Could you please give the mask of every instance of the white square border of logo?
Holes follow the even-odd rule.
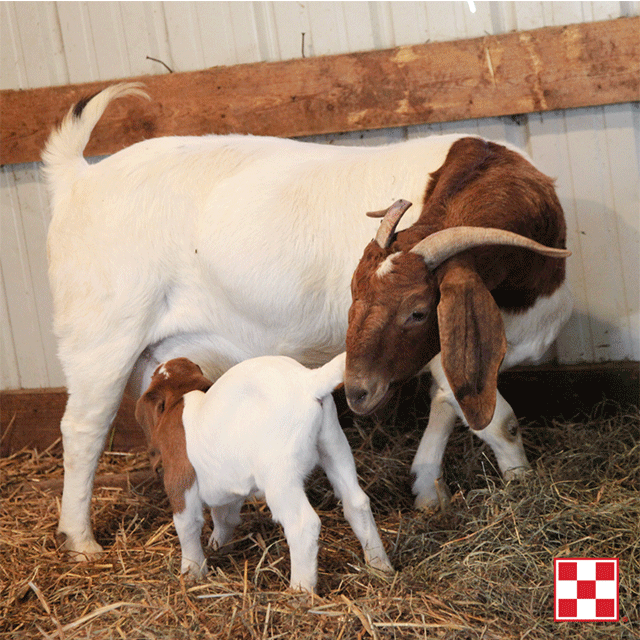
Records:
[[[564,557],[554,558],[554,622],[615,622],[619,621],[620,614],[619,607],[619,558],[606,558]],[[557,587],[558,580],[559,564],[565,562],[574,562],[587,561],[591,562],[602,561],[613,562],[615,569],[615,605],[614,616],[610,617],[581,618],[575,617],[558,617],[558,606]]]

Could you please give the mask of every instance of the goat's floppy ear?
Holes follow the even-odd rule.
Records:
[[[199,390],[206,393],[213,384],[213,383],[202,374],[197,377],[195,384],[194,390]]]
[[[148,442],[150,442],[152,427],[157,424],[164,409],[165,397],[158,389],[151,388],[144,393],[139,399],[136,404],[135,415],[136,419],[143,429]]]
[[[153,472],[157,472],[162,460],[161,454],[156,439],[156,427],[164,410],[165,399],[163,395],[159,390],[151,388],[139,399],[136,405],[135,417],[142,428],[147,442],[149,458]]]
[[[502,317],[492,296],[474,269],[461,259],[453,258],[442,266],[440,274],[440,302],[437,309],[443,369],[455,396],[471,428],[481,430],[489,424],[495,411],[498,371],[504,357],[507,345]]]

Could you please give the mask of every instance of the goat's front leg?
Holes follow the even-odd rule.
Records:
[[[181,573],[199,579],[205,576],[207,572],[206,559],[204,555],[200,538],[204,522],[202,501],[199,496],[198,484],[196,480],[193,485],[185,492],[185,506],[182,511],[173,514],[173,519],[181,547]]]
[[[236,526],[241,523],[240,511],[244,502],[244,498],[240,499],[225,505],[212,507],[211,512],[213,523],[213,530],[208,543],[213,549],[217,550],[229,543],[232,538]]]
[[[500,470],[506,480],[510,480],[523,475],[530,467],[523,445],[522,438],[517,419],[511,407],[498,391],[496,401],[496,407],[493,418],[487,427],[480,431],[473,431],[477,436],[489,444],[495,455]]]
[[[442,470],[442,460],[446,443],[458,417],[466,424],[466,420],[455,398],[442,368],[440,353],[428,364],[433,378],[432,397],[429,421],[412,466],[412,472],[417,476],[413,488],[416,498],[416,508],[427,508],[446,504],[449,496],[448,489],[441,478]],[[506,480],[519,476],[529,468],[515,414],[498,390],[493,419],[485,429],[472,432],[490,445],[495,455],[501,472]]]
[[[362,546],[366,561],[370,566],[385,571],[394,572],[383,545],[370,506],[370,500],[359,485],[354,459],[349,444],[340,426],[334,403],[325,401],[324,408],[323,425],[319,435],[319,445],[320,463],[332,485],[338,498],[342,500],[344,514]]]
[[[412,464],[411,471],[415,478],[412,489],[416,496],[415,507],[419,509],[429,509],[439,507],[443,509],[448,505],[450,498],[450,493],[442,477],[442,462],[446,445],[456,421],[456,411],[448,399],[447,394],[434,381],[431,391],[431,403],[428,423]]]

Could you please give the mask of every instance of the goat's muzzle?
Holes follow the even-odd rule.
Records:
[[[346,376],[344,385],[347,402],[351,410],[358,415],[367,415],[372,413],[378,408],[385,404],[391,391],[389,384],[381,380],[356,376]]]

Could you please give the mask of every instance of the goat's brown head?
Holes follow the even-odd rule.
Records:
[[[467,163],[444,163],[450,175],[440,170],[434,174],[420,219],[410,228],[395,235],[395,228],[410,203],[399,200],[385,212],[370,215],[384,215],[377,237],[367,246],[352,279],[352,304],[349,312],[345,390],[350,407],[355,413],[368,414],[384,404],[395,386],[420,372],[440,350],[444,371],[464,414],[472,428],[482,429],[491,421],[495,407],[497,376],[507,345],[500,311],[491,292],[499,282],[523,282],[524,265],[534,262],[532,255],[542,256],[543,267],[558,281],[552,286],[558,286],[564,276],[564,269],[547,268],[548,258],[563,258],[569,255],[568,251],[543,245],[524,235],[501,228],[482,226],[492,222],[491,215],[472,226],[448,226],[448,221],[443,221],[444,209],[456,206],[461,187],[474,180],[478,171]],[[536,170],[519,155],[500,147],[515,157],[507,168],[500,167],[501,177],[521,160],[532,173],[531,181],[544,182],[545,194],[537,199],[548,198],[551,181]],[[558,203],[559,216],[557,236],[550,243],[564,243],[564,220]],[[477,156],[477,146],[485,142],[470,138],[469,146]],[[517,266],[507,269],[501,261],[512,261],[515,251]],[[536,287],[525,278],[522,290],[533,291]],[[535,197],[521,187],[523,201]],[[492,199],[476,190],[470,197]],[[510,202],[514,211],[519,212],[519,203]],[[445,194],[437,194],[439,189],[449,189]],[[469,199],[468,190],[461,195]]]
[[[148,388],[138,401],[136,405],[135,417],[143,429],[149,446],[149,454],[154,470],[161,462],[159,441],[168,442],[177,438],[184,441],[184,433],[163,432],[163,426],[169,425],[164,431],[170,431],[175,424],[163,419],[177,411],[182,411],[184,395],[190,391],[199,390],[206,392],[213,384],[203,374],[199,366],[186,358],[176,358],[160,365],[153,374]]]

